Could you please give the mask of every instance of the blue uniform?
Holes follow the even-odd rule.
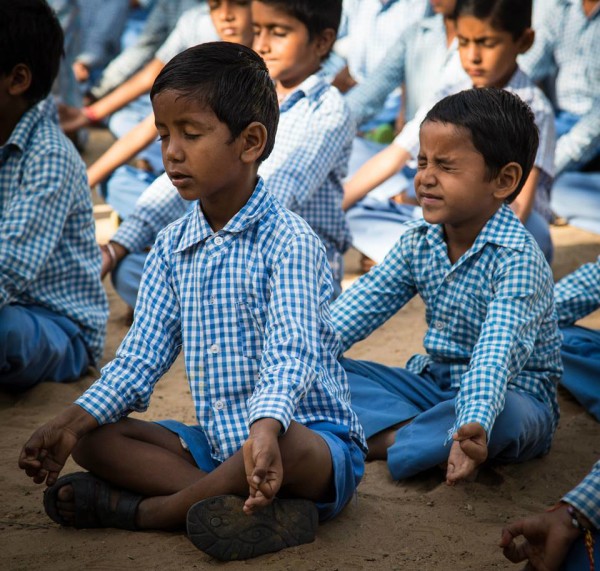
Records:
[[[91,199],[84,165],[76,150],[61,132],[59,127],[36,106],[25,113],[0,151],[0,388],[24,389],[42,380],[64,381],[77,379],[89,365],[98,363],[102,354],[108,309],[107,299],[99,277],[101,260],[96,241]]]
[[[149,256],[140,288],[134,324],[117,352],[116,358],[102,370],[102,377],[76,402],[103,424],[116,420],[132,411],[146,410],[155,384],[174,361],[182,348],[198,425],[191,429],[180,424],[164,424],[183,438],[201,468],[208,469],[226,460],[242,446],[254,421],[265,417],[277,419],[286,431],[292,419],[325,434],[338,474],[347,495],[333,507],[322,506],[321,517],[332,517],[350,499],[363,471],[364,434],[349,404],[349,391],[344,372],[337,360],[339,346],[331,324],[329,300],[332,291],[331,278],[323,245],[302,219],[283,208],[260,181],[251,198],[223,229],[213,233],[199,206],[161,232]],[[349,473],[354,484],[350,490],[346,484]]]
[[[446,445],[454,432],[466,423],[478,422],[488,434],[490,456],[507,461],[522,461],[548,451],[559,416],[555,387],[561,374],[560,341],[554,308],[552,275],[548,266],[532,238],[507,206],[503,206],[488,222],[470,249],[453,265],[449,261],[442,226],[420,221],[413,222],[383,262],[361,278],[333,304],[332,317],[344,350],[370,334],[418,293],[425,301],[428,329],[423,343],[428,354],[412,356],[404,370],[366,362],[343,360],[352,390],[352,403],[369,437],[384,429],[410,419],[414,421],[398,430],[396,442],[388,451],[388,464],[394,478],[404,478],[446,460],[449,449]]]

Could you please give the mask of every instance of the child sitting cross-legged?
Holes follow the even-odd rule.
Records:
[[[198,201],[192,211],[160,232],[146,263],[133,323],[114,360],[103,369],[101,378],[60,415],[36,431],[23,448],[19,465],[36,481],[49,484],[43,501],[48,515],[62,525],[140,529],[172,529],[187,524],[188,536],[199,548],[220,559],[246,558],[313,540],[318,520],[335,517],[351,498],[363,474],[365,443],[357,418],[349,404],[349,391],[343,369],[337,360],[338,344],[332,327],[328,303],[333,287],[324,247],[305,221],[280,206],[256,171],[273,147],[279,111],[275,88],[263,60],[249,48],[224,42],[198,45],[173,58],[157,77],[151,95],[166,171],[183,198]],[[127,418],[129,412],[146,410],[155,384],[171,365],[182,347],[198,425],[188,426],[173,420],[156,423]],[[88,471],[57,478],[69,454]]]
[[[555,387],[561,374],[560,343],[553,297],[553,283],[550,269],[532,235],[523,227],[509,205],[519,194],[534,162],[539,138],[532,112],[521,99],[505,90],[482,88],[464,91],[441,100],[428,113],[421,126],[415,190],[425,220],[413,221],[383,262],[360,279],[333,304],[332,317],[344,351],[367,336],[418,294],[424,299],[428,329],[423,343],[428,354],[411,357],[405,369],[343,358],[351,389],[352,404],[368,437],[369,459],[386,459],[393,478],[402,479],[447,462],[446,480],[449,485],[471,476],[487,457],[506,462],[522,462],[548,452],[559,416]]]

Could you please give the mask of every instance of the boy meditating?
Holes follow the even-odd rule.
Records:
[[[85,166],[74,147],[40,108],[39,102],[47,98],[58,71],[63,50],[63,33],[55,14],[44,0],[0,0],[0,390],[23,391],[42,381],[64,382],[76,380],[101,359],[109,305],[99,277],[101,258],[96,245],[92,205],[85,175]]]
[[[447,463],[446,481],[449,485],[470,476],[487,457],[507,462],[522,462],[548,452],[559,417],[555,386],[561,374],[560,343],[553,300],[553,283],[550,269],[532,235],[524,228],[508,205],[519,195],[536,155],[538,136],[532,112],[522,100],[507,91],[491,88],[467,90],[440,100],[422,122],[415,189],[425,220],[413,221],[384,261],[359,280],[335,302],[331,314],[344,351],[370,334],[418,293],[425,301],[428,329],[423,343],[428,354],[411,357],[405,369],[343,358],[351,389],[352,403],[368,439],[369,459],[386,459],[393,478],[404,479],[428,468]]]
[[[361,428],[349,404],[349,392],[343,369],[337,360],[338,346],[327,305],[333,288],[324,247],[305,221],[280,206],[257,175],[258,166],[272,151],[278,117],[277,95],[265,64],[255,52],[242,46],[223,42],[199,45],[173,58],[157,78],[151,93],[166,171],[183,198],[199,201],[194,209],[160,233],[148,259],[136,307],[135,320],[115,359],[103,369],[101,378],[59,416],[35,432],[22,451],[19,464],[35,482],[47,482],[44,504],[49,517],[62,524],[83,527],[109,526],[130,529],[172,529],[187,523],[190,540],[209,554],[222,559],[246,558],[313,540],[317,521],[334,517],[351,498],[363,473],[365,445]],[[189,427],[174,420],[156,423],[126,418],[128,413],[147,409],[154,385],[173,362],[182,347],[198,425]],[[69,454],[89,472],[56,478]]]

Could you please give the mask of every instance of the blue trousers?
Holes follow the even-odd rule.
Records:
[[[575,571],[590,570],[590,563],[583,537],[579,537],[573,544],[566,557],[559,571]],[[594,541],[594,548],[593,550],[596,569],[600,560],[600,530],[592,534]]]
[[[563,340],[561,351],[564,368],[564,373],[561,383],[594,418],[600,422],[600,332],[577,326],[562,328]]]
[[[582,172],[582,168],[586,166],[587,162],[576,165],[573,169],[558,176],[553,185],[551,202],[553,210],[559,215],[567,219],[571,225],[596,233],[600,233],[600,172]],[[565,112],[558,112],[555,122],[557,138],[569,132],[576,123],[580,120],[579,116]],[[600,154],[600,146],[590,153],[589,160],[597,159]]]
[[[346,371],[350,386],[352,407],[356,412],[368,438],[387,428],[408,420],[413,420],[397,430],[395,442],[388,450],[388,467],[393,478],[397,480],[407,478],[447,461],[451,444],[444,444],[455,421],[455,398],[458,390],[451,386],[449,365],[434,364],[418,375],[401,368],[390,367],[366,361],[342,359],[341,363]],[[548,451],[552,440],[552,415],[548,407],[529,394],[509,389],[506,393],[505,407],[495,421],[488,444],[488,458],[504,462],[521,462],[540,456]]]
[[[0,309],[0,389],[19,391],[27,389],[42,381],[65,382],[77,380],[87,369],[90,364],[88,353],[79,327],[69,319],[40,306],[27,306],[13,304]]]
[[[124,220],[130,216],[133,212],[138,199],[145,190],[157,177],[157,175],[134,167],[130,165],[125,165],[116,169],[110,177],[99,186],[100,193],[106,203],[110,205],[118,214],[120,218]]]

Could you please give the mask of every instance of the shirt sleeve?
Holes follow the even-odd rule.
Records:
[[[29,159],[23,170],[23,177],[12,199],[6,204],[0,220],[0,309],[8,304],[27,288],[45,266],[55,250],[61,238],[64,226],[71,210],[74,196],[69,185],[82,183],[85,179],[84,165],[76,154],[68,153],[59,147],[50,147],[46,152],[38,153]]]
[[[541,324],[553,307],[553,283],[549,268],[538,255],[517,252],[502,264],[493,280],[494,295],[488,307],[487,314],[477,342],[473,350],[468,371],[462,376],[456,402],[456,423],[449,436],[467,423],[476,422],[483,426],[489,439],[496,418],[504,408],[507,385],[520,373],[532,354]]]
[[[341,105],[330,112],[321,111],[318,115],[318,120],[313,120],[308,126],[302,139],[289,144],[287,155],[288,159],[269,173],[259,171],[278,200],[288,209],[296,211],[309,201],[324,184],[330,174],[339,163],[344,149],[350,146],[355,127],[345,105]]]
[[[357,124],[360,125],[374,116],[382,109],[388,95],[403,83],[405,79],[406,41],[405,33],[390,49],[386,56],[372,74],[366,79],[350,90],[345,99]]]
[[[560,280],[555,287],[555,302],[560,327],[571,325],[600,307],[600,256],[595,263],[585,264],[576,271]]]
[[[152,245],[161,230],[185,214],[192,204],[181,197],[165,173],[156,179],[142,194],[137,201],[134,211],[121,225],[111,240],[123,246],[130,252],[139,252]]]
[[[528,52],[518,58],[519,66],[533,82],[537,83],[554,74],[557,68],[554,56],[554,52],[556,45],[556,39],[560,37],[559,31],[556,27],[561,24],[562,18],[557,13],[557,6],[547,13],[540,27],[535,30],[535,40],[532,46]]]
[[[562,500],[576,508],[580,512],[592,523],[596,530],[600,530],[600,460],[594,466],[589,474],[585,477],[581,483],[563,497]]]
[[[597,152],[600,142],[600,95],[594,99],[590,111],[583,115],[570,131],[559,138],[557,142],[556,149],[555,163],[557,174],[563,172],[568,169],[592,159]]]
[[[114,422],[133,411],[141,412],[147,409],[155,384],[170,367],[179,353],[182,345],[179,298],[173,286],[170,274],[170,266],[161,243],[157,245],[148,256],[136,304],[134,323],[117,351],[115,359],[102,369],[101,377],[75,402],[95,418],[99,424]]]
[[[418,293],[411,272],[412,246],[413,236],[410,231],[403,235],[381,264],[376,266],[356,282],[336,300],[332,307],[332,321],[340,342],[342,352],[369,335],[392,316],[412,298]]]
[[[316,235],[300,234],[283,252],[270,280],[270,296],[259,379],[248,403],[249,425],[261,418],[275,418],[287,430],[300,401],[307,393],[318,373],[321,362],[321,307],[333,292],[324,249]]]

